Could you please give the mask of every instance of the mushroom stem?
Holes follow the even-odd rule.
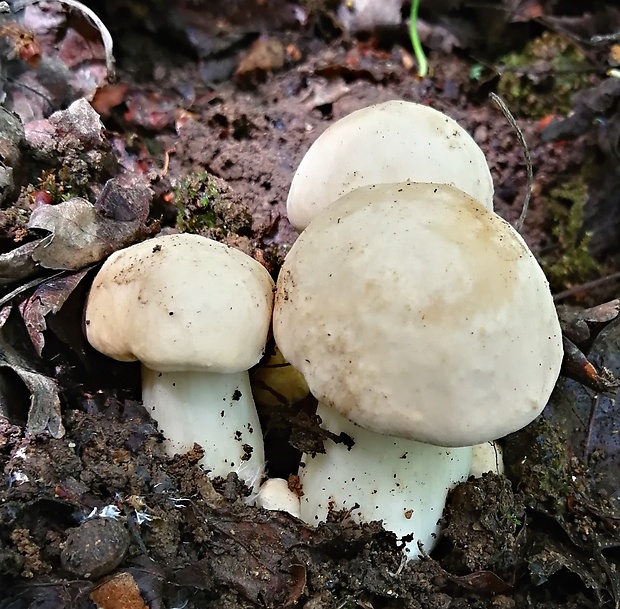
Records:
[[[247,371],[225,374],[200,371],[160,372],[142,366],[142,392],[144,404],[159,425],[166,438],[166,447],[170,455],[190,451],[196,441],[206,450],[202,463],[209,471],[211,477],[225,477],[234,471],[253,491],[257,491],[264,471],[264,452],[261,428],[252,395]]]
[[[430,552],[434,546],[448,490],[468,476],[471,458],[471,447],[457,448],[445,448],[372,432],[358,426],[325,405],[319,404],[318,413],[325,427],[336,434],[343,432],[352,438],[355,443],[350,450],[343,444],[325,443],[326,454],[304,455],[299,474],[303,487],[301,506],[301,519],[313,525],[326,520],[329,509],[350,510],[352,518],[357,521],[382,520],[384,527],[399,536],[413,535],[413,539],[405,545],[409,560],[417,555],[417,543],[421,542],[426,552]]]

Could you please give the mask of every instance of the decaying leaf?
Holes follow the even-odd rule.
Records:
[[[579,578],[587,588],[595,592],[600,603],[606,600],[606,575],[602,567],[597,565],[584,554],[556,540],[546,538],[544,546],[536,553],[528,558],[528,567],[532,581],[537,585],[541,585],[545,583],[554,575],[562,570],[566,570]]]
[[[593,335],[604,325],[616,319],[620,313],[620,299],[613,300],[587,309],[579,309],[572,307],[561,306],[557,308],[564,335],[571,341],[578,345],[585,343],[590,340]]]
[[[38,246],[33,253],[33,259],[40,263],[44,268],[67,270],[76,270],[97,262],[113,251],[109,243],[101,233],[101,221],[93,205],[81,198],[76,198],[53,206],[41,206],[34,211],[28,224],[30,228],[39,228],[49,230],[52,234],[52,241],[44,245]],[[108,224],[104,219],[103,223]]]
[[[3,58],[10,67],[12,76],[9,83],[5,86],[6,96],[5,104],[21,117],[24,122],[40,119],[74,99],[84,97],[91,99],[98,88],[114,76],[114,59],[112,53],[112,40],[109,33],[101,21],[92,10],[76,0],[64,0],[50,3],[29,2],[19,6],[14,2],[7,27],[21,35],[15,36],[13,57]]]
[[[175,573],[174,584],[206,590],[216,583],[226,585],[251,602],[259,602],[268,607],[285,607],[293,605],[303,593],[306,579],[306,571],[294,557],[292,550],[307,535],[305,527],[300,526],[291,530],[291,522],[287,517],[273,512],[267,517],[261,513],[248,514],[248,521],[241,521],[225,513],[211,514],[208,524],[214,535],[205,558]],[[239,569],[239,565],[244,565],[244,569]]]
[[[31,393],[31,404],[28,415],[27,427],[28,433],[36,434],[46,432],[56,439],[64,436],[64,427],[62,422],[61,407],[57,384],[54,380],[41,374],[20,366],[15,363],[8,362],[4,365],[9,365],[19,376]]]
[[[470,574],[462,575],[455,575],[447,571],[436,561],[420,548],[420,551],[425,561],[429,562],[440,574],[451,582],[463,588],[482,594],[501,594],[509,591],[512,587],[506,582],[492,572],[488,571],[478,571]]]
[[[93,584],[83,581],[64,581],[60,583],[52,583],[37,585],[24,585],[12,597],[0,599],[0,609],[92,609],[93,606],[86,593]]]
[[[45,341],[43,333],[47,328],[46,317],[49,313],[56,314],[89,270],[84,269],[78,272],[51,279],[40,284],[32,295],[23,302],[19,308],[36,351],[41,356]]]
[[[52,235],[51,241],[38,244],[31,255],[42,267],[51,269],[76,271],[101,260],[116,250],[131,244],[144,230],[144,222],[147,216],[151,195],[147,188],[121,186],[116,180],[110,180],[102,192],[96,205],[78,197],[56,205],[41,206],[35,209],[28,224],[30,228],[47,229]]]
[[[19,338],[18,321],[16,317],[10,315],[11,306],[9,305],[3,309],[1,317],[2,323],[0,330],[0,367],[8,368],[17,374],[29,391],[31,396],[27,422],[27,432],[34,434],[46,432],[56,439],[64,435],[58,386],[53,379],[34,369],[27,355],[23,354],[20,348],[24,343]]]
[[[567,118],[552,122],[541,132],[541,140],[546,141],[555,141],[563,139],[572,139],[586,132],[596,118],[610,113],[620,97],[620,79],[611,77],[604,80],[594,87],[582,91],[575,95],[574,110]]]
[[[0,285],[7,285],[19,281],[23,281],[33,276],[40,268],[38,264],[33,260],[33,254],[36,249],[40,247],[44,247],[52,241],[52,235],[27,243],[1,255],[0,256]]]
[[[617,318],[620,313],[620,299],[614,299],[614,300],[586,309],[581,312],[581,318],[588,323],[607,323],[612,321]]]
[[[617,530],[620,514],[620,394],[617,388],[612,392],[603,393],[566,378],[560,378],[544,413],[536,422],[506,439],[504,447],[505,462],[512,474],[519,478],[520,487],[533,508],[554,520],[563,529],[573,545],[583,550],[589,558],[593,548],[611,548],[620,546]],[[600,332],[587,355],[594,368],[614,376],[620,373],[620,321],[615,320]],[[592,562],[590,575],[601,582]]]
[[[32,153],[36,158],[46,159],[52,156],[63,157],[69,150],[82,150],[90,152],[94,150],[105,150],[106,144],[103,125],[99,116],[88,102],[83,97],[74,102],[67,108],[53,113],[49,118],[31,121],[25,124],[25,138]],[[99,159],[99,165],[103,161]]]

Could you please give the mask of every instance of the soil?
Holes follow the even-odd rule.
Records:
[[[4,356],[0,411],[0,462],[6,478],[0,489],[0,609],[53,608],[252,608],[256,607],[482,609],[619,607],[620,573],[617,453],[609,442],[616,429],[587,423],[594,392],[563,376],[548,415],[505,441],[506,475],[487,474],[458,486],[449,496],[440,541],[430,556],[404,564],[398,540],[376,523],[357,525],[344,513],[333,513],[328,522],[314,529],[284,512],[271,512],[246,504],[248,490],[233,476],[212,481],[198,464],[202,448],[171,458],[165,453],[157,426],[140,404],[139,366],[109,361],[86,345],[81,331],[83,302],[93,274],[89,262],[62,269],[86,269],[73,286],[56,288],[66,296],[39,330],[45,341],[37,355],[23,326],[35,284],[9,283],[5,293],[22,286],[20,305],[5,314],[3,328],[33,367],[57,381],[62,409],[61,426],[31,434],[30,397],[15,359]],[[264,264],[274,277],[296,235],[286,218],[286,195],[295,169],[310,144],[333,122],[359,108],[392,98],[429,104],[456,119],[473,136],[486,154],[496,187],[495,208],[511,224],[518,220],[528,189],[523,147],[513,126],[487,97],[498,85],[497,73],[472,79],[472,67],[499,64],[499,57],[522,49],[564,16],[588,21],[572,3],[530,3],[546,13],[538,18],[496,22],[506,39],[430,51],[431,78],[418,78],[404,26],[356,36],[339,28],[333,3],[239,2],[202,7],[205,15],[223,24],[215,36],[205,24],[203,32],[213,48],[194,42],[188,25],[201,7],[179,3],[177,9],[112,2],[91,4],[110,28],[117,45],[118,81],[107,90],[124,87],[120,102],[94,101],[106,124],[105,142],[55,145],[54,157],[26,148],[17,194],[4,200],[0,223],[4,253],[40,237],[24,225],[38,198],[76,192],[108,210],[107,218],[118,221],[121,197],[102,188],[105,180],[141,166],[151,190],[126,204],[137,224],[129,240],[177,230],[202,234],[238,247]],[[546,97],[552,106],[542,122],[525,100],[507,100],[529,147],[534,177],[530,206],[522,233],[532,250],[551,268],[556,293],[571,303],[570,314],[587,330],[585,336],[569,334],[583,354],[603,352],[617,313],[578,316],[583,308],[615,297],[612,279],[591,287],[589,281],[614,273],[618,248],[614,125],[620,92],[600,93],[607,53],[597,49],[585,53],[593,68],[580,87],[590,98],[569,102],[586,127],[565,126],[560,139],[546,129],[553,111],[557,89],[541,85],[529,99]],[[331,440],[317,428],[312,397],[284,406],[265,402],[257,393],[270,475],[287,478],[295,475],[301,452]],[[437,36],[442,15],[479,29],[481,15],[457,3],[426,15]],[[579,176],[586,195],[579,202],[567,189]],[[574,256],[587,229],[590,236],[584,251],[591,266]],[[567,217],[586,201],[573,234]],[[583,408],[576,420],[556,413],[577,409],[572,400]],[[616,364],[593,359],[601,375]],[[184,25],[156,14],[158,10],[184,18]],[[587,109],[611,98],[588,119]],[[603,382],[590,373],[585,382]],[[293,17],[303,10],[303,25]]]

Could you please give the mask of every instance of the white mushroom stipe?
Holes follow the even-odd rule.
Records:
[[[503,453],[502,449],[497,442],[490,441],[472,446],[472,460],[469,475],[477,478],[482,477],[483,474],[491,472],[500,475],[504,474],[505,469],[503,459]]]
[[[112,358],[123,361],[141,361],[143,373],[143,402],[160,424],[169,454],[186,451],[196,442],[205,448],[203,463],[213,477],[235,472],[256,492],[264,467],[263,439],[250,388],[247,370],[259,361],[263,353],[270,323],[273,298],[273,281],[263,266],[239,250],[197,235],[179,234],[152,239],[117,252],[108,258],[94,280],[87,302],[85,317],[87,339],[95,348]]]
[[[393,100],[358,110],[333,123],[313,144],[303,158],[293,178],[287,201],[287,217],[299,233],[324,209],[339,198],[359,187],[379,184],[408,182],[433,182],[453,185],[478,200],[489,209],[493,209],[493,184],[490,170],[483,152],[466,130],[450,117],[428,106],[407,101]]]
[[[261,428],[252,395],[247,372],[223,374],[203,372],[158,372],[142,366],[142,397],[145,405],[162,430],[167,440],[167,449],[171,454],[184,453],[192,449],[195,441],[205,450],[205,462],[212,476],[225,477],[233,471],[253,489],[260,480],[264,472],[264,452]],[[203,405],[196,409],[195,404]]]
[[[326,452],[315,456],[303,455],[299,476],[303,492],[301,500],[301,519],[310,524],[316,524],[326,520],[329,508],[351,510],[351,517],[358,522],[383,521],[384,527],[398,537],[411,536],[405,547],[409,558],[417,558],[419,541],[427,553],[433,548],[439,531],[439,524],[448,491],[458,483],[467,479],[471,461],[471,448],[444,448],[406,439],[374,433],[356,425],[330,408],[320,405],[318,412],[322,419],[324,427],[337,434],[344,432],[356,442],[349,451],[346,445],[328,441],[324,444]]]

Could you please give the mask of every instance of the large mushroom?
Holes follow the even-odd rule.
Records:
[[[300,233],[319,212],[345,194],[359,187],[377,184],[410,182],[433,182],[453,185],[480,201],[489,209],[493,209],[493,182],[485,156],[468,132],[450,117],[430,107],[421,104],[399,100],[394,100],[363,108],[348,115],[333,124],[319,136],[302,159],[293,178],[287,201],[287,216],[294,228]]]
[[[525,426],[542,411],[558,376],[563,353],[559,323],[546,278],[524,241],[508,223],[465,193],[449,185],[403,183],[359,188],[341,198],[313,220],[290,249],[278,279],[274,312],[274,336],[284,358],[300,370],[319,403],[318,413],[330,431],[347,433],[355,441],[350,451],[342,444],[325,443],[326,454],[305,457],[300,473],[303,486],[301,517],[310,523],[325,519],[329,506],[348,509],[359,520],[382,519],[386,528],[400,536],[414,534],[411,552],[419,540],[430,551],[448,488],[467,475],[472,451],[469,446],[502,437]]]
[[[179,234],[151,239],[117,252],[108,258],[95,278],[88,299],[85,312],[86,336],[97,350],[118,361],[141,361],[143,402],[163,430],[170,454],[187,451],[197,442],[205,449],[204,463],[213,476],[224,476],[233,471],[252,488],[256,490],[264,469],[263,439],[249,383],[248,371],[262,356],[270,325],[273,297],[273,281],[263,266],[239,250],[197,235]]]

